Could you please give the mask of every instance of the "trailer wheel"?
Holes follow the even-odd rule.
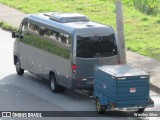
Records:
[[[100,99],[98,97],[96,100],[96,109],[99,114],[104,114],[105,112],[105,110],[101,104]]]
[[[65,91],[65,87],[61,86],[57,84],[56,78],[54,74],[51,74],[49,78],[50,82],[50,85],[52,92],[56,93],[59,92],[64,92]]]
[[[141,113],[142,112],[146,109],[144,108],[139,108],[138,111],[139,112]]]
[[[19,60],[17,60],[16,63],[15,67],[16,65],[16,71],[18,75],[23,75],[24,73],[24,69],[21,68],[21,65]]]

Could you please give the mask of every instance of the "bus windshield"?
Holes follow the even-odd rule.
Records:
[[[77,36],[77,57],[86,58],[93,58],[104,57],[108,57],[112,56],[117,55],[117,46],[115,38],[115,35],[113,34],[111,34],[107,36],[97,36],[87,37]]]

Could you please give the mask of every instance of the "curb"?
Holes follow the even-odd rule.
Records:
[[[151,90],[156,93],[159,94],[160,94],[160,88],[151,84],[150,85],[150,90]]]

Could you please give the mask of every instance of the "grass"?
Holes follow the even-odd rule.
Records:
[[[44,0],[11,0],[13,1],[7,0],[0,0],[1,3],[4,3],[11,6],[19,9],[26,13],[31,13],[48,12],[52,11],[67,12],[75,12],[87,15],[91,20],[106,24],[113,26],[114,29],[116,29],[116,23],[115,16],[116,18],[115,10],[115,6],[113,2],[113,0]],[[134,51],[140,54],[151,57],[156,58],[154,59],[160,60],[160,13],[156,16],[150,16],[143,14],[134,8],[132,4],[126,4],[122,7],[124,7],[124,18],[125,28],[126,48],[129,50]]]
[[[17,31],[17,28],[16,28],[9,24],[5,22],[1,21],[0,22],[0,28],[4,29],[2,30],[13,31]]]

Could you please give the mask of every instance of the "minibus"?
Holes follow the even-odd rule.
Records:
[[[80,89],[91,90],[93,87],[93,76],[94,66],[101,65],[113,65],[121,63],[120,58],[120,50],[119,43],[117,39],[116,34],[114,30],[111,26],[106,25],[92,21],[86,16],[81,14],[75,13],[68,13],[52,12],[47,13],[30,14],[25,17],[19,27],[18,32],[12,32],[12,37],[16,39],[14,43],[14,63],[18,75],[23,75],[24,70],[28,71],[46,79],[50,81],[51,90],[54,92],[63,92],[66,88],[71,89],[75,89],[82,90]]]

